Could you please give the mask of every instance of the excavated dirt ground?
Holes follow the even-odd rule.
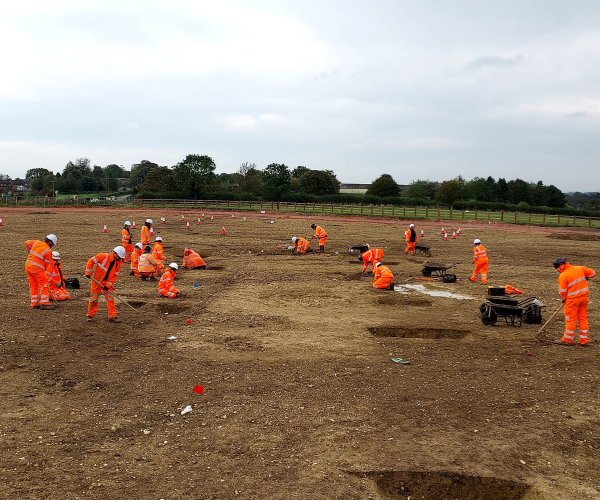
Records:
[[[537,340],[538,325],[484,327],[478,315],[487,287],[469,282],[473,237],[481,238],[490,251],[490,285],[515,285],[545,303],[544,322],[559,306],[552,260],[559,255],[600,270],[599,233],[485,224],[466,224],[457,240],[442,241],[439,234],[443,221],[419,223],[433,256],[404,256],[402,234],[408,221],[288,217],[266,214],[207,214],[203,225],[197,225],[198,212],[182,212],[122,210],[3,209],[0,235],[5,253],[0,263],[0,438],[0,498],[287,498],[439,499],[443,498],[588,499],[600,497],[600,370],[600,289],[591,282],[591,346],[566,348],[555,344],[562,332],[562,314],[556,316]],[[175,301],[157,297],[156,282],[141,282],[123,272],[116,292],[136,306],[135,311],[117,302],[122,325],[108,323],[103,298],[94,323],[85,323],[87,283],[81,276],[88,257],[117,245],[123,219],[141,222],[148,216],[155,220],[169,259],[180,262],[183,246],[192,246],[208,261],[207,271],[180,271],[176,282],[186,296]],[[66,276],[78,276],[84,287],[54,311],[30,310],[24,269],[24,240],[42,237],[49,232],[57,233]],[[460,280],[454,284],[424,283],[428,288],[473,296],[473,301],[372,289],[372,278],[360,276],[361,264],[347,253],[348,246],[365,242],[382,247],[399,284],[419,275],[424,260],[452,265]],[[286,249],[291,235],[310,235],[312,221],[322,223],[331,236],[326,253],[294,256]],[[202,396],[192,392],[197,383],[206,388]],[[391,361],[399,357],[410,361],[409,366]],[[192,405],[192,413],[180,415],[185,405]],[[111,233],[101,233],[105,222]]]

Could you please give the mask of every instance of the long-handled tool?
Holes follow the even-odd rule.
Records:
[[[126,300],[122,298],[113,291],[110,293],[120,301],[125,304],[132,309],[137,312],[140,312],[130,304]],[[103,285],[92,276],[90,276],[90,279],[95,283],[103,288]]]
[[[563,307],[563,306],[561,303],[559,306],[548,319],[541,327],[536,333],[535,335],[536,339],[539,335],[554,317]]]

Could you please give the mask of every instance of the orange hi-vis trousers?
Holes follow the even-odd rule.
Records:
[[[49,277],[45,270],[40,269],[38,272],[33,272],[27,271],[26,273],[29,286],[31,303],[31,307],[38,307],[41,305],[49,305],[50,292],[49,287]]]
[[[70,299],[70,295],[66,289],[67,288],[60,287],[60,288],[54,285],[50,284],[49,289],[51,298],[57,301],[61,301],[68,300]]]
[[[475,260],[474,267],[472,275],[469,279],[473,282],[477,282],[477,276],[481,273],[481,284],[487,284],[488,280],[488,268],[489,264],[487,260],[483,261]]]
[[[588,311],[589,295],[579,297],[569,298],[565,302],[563,310],[565,319],[565,328],[562,340],[565,343],[572,343],[574,338],[577,325],[579,326],[579,343],[583,345],[589,343],[589,334]]]
[[[375,280],[372,286],[379,289],[387,289],[393,281],[394,277],[383,276],[376,280]]]
[[[411,255],[415,254],[415,250],[416,242],[414,242],[406,241],[405,254],[411,254]]]
[[[108,315],[109,318],[113,318],[117,317],[117,311],[115,303],[113,293],[109,290],[103,290],[103,287],[99,285],[94,282],[91,282],[91,292],[90,297],[88,302],[88,306],[87,317],[94,317],[98,310],[99,304],[99,296],[102,292],[105,297],[107,305]]]

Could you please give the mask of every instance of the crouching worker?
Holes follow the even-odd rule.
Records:
[[[138,265],[138,273],[143,281],[147,280],[148,278],[152,280],[156,280],[157,271],[158,267],[158,261],[151,252],[151,247],[148,245],[146,245],[142,254],[140,255]]]
[[[183,258],[183,267],[190,269],[206,269],[206,264],[199,254],[193,250],[185,247]]]
[[[291,240],[294,246],[292,252],[295,254],[305,254],[311,252],[310,243],[306,238],[293,236]]]
[[[385,289],[394,290],[394,285],[393,281],[394,277],[393,274],[389,268],[381,264],[381,262],[377,262],[375,265],[374,274],[374,281],[372,287],[379,289]]]
[[[158,290],[161,296],[171,298],[175,298],[179,296],[181,292],[174,285],[175,276],[178,269],[178,264],[174,262],[168,265],[168,267],[162,276],[159,282],[158,286]]]
[[[86,320],[90,322],[97,312],[99,295],[104,294],[107,306],[109,321],[114,322],[121,322],[117,317],[117,311],[114,299],[113,293],[115,286],[126,252],[124,246],[116,246],[111,253],[100,253],[90,258],[87,262],[84,276],[91,280],[91,289]]]
[[[374,272],[375,264],[383,259],[384,253],[381,248],[370,248],[363,252],[358,259],[363,261],[362,274],[365,274],[368,268],[369,264],[371,264],[372,273]]]
[[[46,270],[49,278],[49,285],[50,297],[54,300],[61,301],[70,299],[70,295],[67,290],[65,280],[62,269],[59,252],[53,250],[52,255],[52,262],[48,265]]]

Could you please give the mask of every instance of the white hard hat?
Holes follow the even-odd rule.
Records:
[[[479,239],[475,239],[473,242],[474,245],[482,243],[481,242],[481,240]]]
[[[136,247],[140,249],[143,249],[143,246],[141,242],[139,242],[135,244],[135,248]]]
[[[409,228],[414,228],[414,224],[411,223],[409,226]]]
[[[122,246],[118,246],[113,249],[113,250],[121,259],[125,258],[126,252],[124,247]]]
[[[380,267],[378,266],[382,265],[382,263],[378,261],[378,262],[375,263],[375,267]]]
[[[169,264],[169,267],[175,270],[178,270],[178,264],[175,262],[173,262]]]
[[[124,222],[124,226],[130,226],[132,225],[130,221],[128,220],[127,220]]]
[[[52,251],[52,259],[55,260],[60,260],[60,255],[58,251]]]
[[[155,238],[155,242],[156,241],[158,242],[163,241],[162,237],[158,236]]]
[[[297,240],[297,236],[296,238],[295,236],[291,238],[291,240],[294,244]]]
[[[55,245],[57,245],[57,236],[54,234],[48,234],[46,237],[46,239],[50,241]]]
[[[151,225],[153,224],[153,220],[149,218],[144,222],[151,224]]]

